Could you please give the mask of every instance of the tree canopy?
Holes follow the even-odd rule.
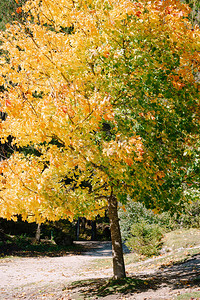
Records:
[[[2,94],[1,107],[9,115],[1,125],[1,141],[11,134],[14,138],[14,143],[19,147],[32,147],[38,151],[39,156],[16,153],[7,161],[2,162],[4,180],[2,191],[4,217],[24,211],[25,216],[30,209],[39,219],[38,212],[42,211],[41,218],[72,215],[78,209],[82,214],[105,205],[103,197],[109,195],[111,185],[119,196],[134,191],[141,198],[139,190],[147,194],[156,187],[156,193],[161,195],[176,171],[180,180],[190,173],[194,174],[194,169],[190,172],[184,168],[188,158],[187,148],[198,139],[199,113],[198,69],[199,65],[199,26],[192,27],[187,18],[190,9],[185,5],[174,1],[133,2],[129,1],[105,1],[101,3],[94,1],[75,2],[65,1],[29,1],[23,8],[25,15],[23,22],[7,25],[7,30],[1,34],[4,49],[8,52],[1,64],[1,82],[7,90]],[[78,188],[84,180],[92,184],[92,191],[87,188]],[[66,183],[66,178],[76,179],[76,189],[72,179],[70,188]],[[94,191],[100,191],[101,200],[97,200]],[[77,208],[77,201],[72,200],[78,196],[80,200]],[[176,184],[172,183],[172,188],[176,189]],[[88,195],[85,202],[85,191]],[[12,209],[9,207],[12,198]]]

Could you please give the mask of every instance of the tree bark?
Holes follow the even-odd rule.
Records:
[[[39,223],[38,222],[37,227],[35,238],[36,242],[39,242],[40,241],[41,233],[41,224]]]
[[[122,242],[118,216],[117,207],[117,198],[112,195],[111,195],[108,200],[108,213],[110,221],[111,238],[112,242],[112,247],[113,267],[114,279],[126,278],[124,259],[123,256]]]

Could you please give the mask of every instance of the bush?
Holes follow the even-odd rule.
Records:
[[[185,191],[185,196],[188,202],[186,202],[186,203],[181,214],[178,216],[177,221],[178,222],[180,226],[178,227],[183,228],[200,228],[200,190],[198,189],[190,188]]]
[[[193,190],[195,191],[188,190],[186,196],[189,198],[185,202],[184,208],[183,206],[181,211],[177,211],[177,214],[170,215],[170,212],[164,212],[159,214],[155,214],[152,210],[146,208],[142,203],[136,202],[129,200],[125,206],[125,211],[120,207],[119,212],[120,224],[123,242],[130,238],[131,234],[130,233],[132,224],[139,223],[144,221],[150,224],[157,224],[165,230],[166,232],[183,228],[200,228],[200,190]]]
[[[150,224],[145,221],[143,221],[138,223],[134,223],[131,225],[130,236],[127,240],[126,243],[127,247],[131,250],[134,251],[139,254],[150,257],[150,256],[159,254],[159,250],[160,250],[162,246],[163,230],[158,224]]]
[[[164,231],[167,231],[175,229],[175,224],[173,219],[171,218],[169,213],[156,214],[151,210],[146,208],[143,204],[138,202],[134,202],[130,200],[131,201],[128,201],[125,207],[125,212],[121,207],[119,210],[120,225],[122,237],[123,241],[124,241],[128,240],[131,236],[131,228],[133,224],[138,223],[145,222],[149,224],[158,224],[159,226],[164,228]]]
[[[127,202],[125,206],[125,210],[122,209],[122,206],[119,210],[120,225],[121,229],[122,239],[130,249],[146,256],[156,255],[158,253],[161,246],[161,240],[163,233],[184,228],[200,228],[200,191],[196,189],[189,189],[185,191],[185,199],[186,199],[184,207],[182,207],[182,211],[177,211],[177,213],[172,216],[169,212],[164,212],[159,214],[155,214],[152,210],[146,208],[142,203],[131,201],[131,198]]]

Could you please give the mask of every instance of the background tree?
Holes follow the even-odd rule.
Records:
[[[197,0],[184,0],[183,2],[187,3],[190,6],[191,10],[189,17],[191,21],[193,24],[197,24],[200,25],[200,2]]]
[[[10,25],[1,35],[5,57],[1,64],[1,72],[0,83],[6,90],[1,96],[2,111],[7,112],[8,117],[1,124],[1,139],[5,141],[10,134],[14,137],[13,143],[18,147],[31,147],[38,155],[20,153],[16,151],[8,160],[1,162],[1,216],[9,219],[19,213],[26,219],[41,222],[47,219],[53,220],[99,214],[103,208],[108,207],[112,239],[114,278],[120,278],[125,276],[117,208],[117,201],[125,202],[128,195],[152,208],[177,210],[185,200],[182,196],[184,185],[197,183],[199,179],[198,148],[197,143],[199,136],[199,86],[198,79],[200,36],[199,27],[191,25],[188,19],[189,7],[174,0],[145,2],[117,1],[67,1],[36,0],[27,2],[23,9],[24,18],[21,23]]]
[[[27,0],[2,0],[0,3],[0,30],[5,30],[6,26],[7,23],[18,20],[19,21],[21,21],[23,15],[22,6],[26,1]]]

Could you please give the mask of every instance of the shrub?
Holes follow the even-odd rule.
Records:
[[[185,203],[184,207],[182,207],[182,211],[177,211],[177,214],[170,215],[170,212],[163,212],[159,214],[155,214],[152,210],[146,208],[142,203],[136,202],[129,200],[125,206],[125,211],[120,207],[119,211],[120,224],[122,236],[123,241],[125,241],[130,237],[130,233],[131,227],[133,223],[139,223],[144,221],[150,224],[157,224],[162,227],[164,231],[168,231],[175,230],[183,228],[200,228],[200,190],[194,190],[192,194],[191,190],[187,191],[187,195],[188,199]]]
[[[150,224],[145,221],[143,221],[138,223],[134,223],[131,225],[130,236],[127,240],[126,243],[127,247],[131,250],[134,251],[139,254],[150,257],[150,256],[159,254],[159,250],[160,250],[162,246],[163,230],[158,224]]]
[[[185,205],[183,209],[183,212],[178,216],[177,221],[180,225],[179,227],[182,228],[192,228],[190,227],[196,228],[200,228],[200,190],[198,189],[190,188],[185,191],[185,196],[188,201]]]
[[[169,213],[156,214],[151,210],[146,208],[143,204],[138,202],[134,202],[130,200],[131,201],[128,201],[125,207],[125,212],[121,207],[119,210],[120,225],[122,237],[123,241],[125,241],[131,237],[131,228],[133,224],[138,223],[145,222],[149,224],[158,224],[159,226],[164,228],[164,231],[175,229],[175,224]]]

